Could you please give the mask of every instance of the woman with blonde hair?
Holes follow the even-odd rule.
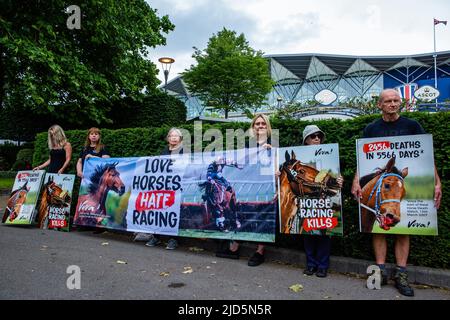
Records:
[[[85,160],[91,157],[107,158],[111,157],[105,146],[101,141],[101,134],[100,129],[96,128],[97,127],[93,127],[88,130],[86,139],[84,147],[80,154],[76,167],[78,177],[83,178],[83,168]]]
[[[56,173],[61,174],[65,172],[70,162],[72,154],[72,149],[71,145],[68,141],[62,128],[58,125],[52,125],[48,130],[48,145],[50,152],[49,159],[42,164],[32,169],[35,170],[40,170],[48,166],[49,166],[48,171],[50,173]]]
[[[261,114],[256,114],[252,120],[249,131],[250,141],[246,144],[245,148],[254,147],[262,150],[266,150],[269,154],[272,147],[271,134],[272,136],[272,130],[268,116]],[[231,241],[227,247],[216,252],[216,256],[218,257],[234,259],[239,259],[240,251],[240,243],[237,241]],[[255,251],[248,261],[248,266],[257,266],[261,264],[265,261],[264,251],[265,247],[263,243],[258,243]]]

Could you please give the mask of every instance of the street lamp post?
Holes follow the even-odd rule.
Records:
[[[161,63],[161,65],[164,73],[165,83],[165,91],[167,94],[167,83],[169,72],[170,72],[171,64],[175,62],[176,61],[172,58],[168,57],[162,57],[157,60]]]

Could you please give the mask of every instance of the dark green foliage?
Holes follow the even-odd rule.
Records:
[[[355,140],[361,137],[362,131],[367,124],[380,117],[379,114],[357,118],[349,121],[327,120],[314,122],[328,135],[325,143],[339,143],[340,151],[341,172],[345,179],[343,193],[343,207],[344,237],[333,237],[333,245],[332,254],[373,260],[371,238],[370,234],[363,234],[359,232],[358,212],[357,205],[350,192],[352,180],[356,169],[356,159]],[[423,126],[426,132],[433,134],[436,165],[442,181],[443,197],[441,207],[438,213],[439,237],[412,236],[409,264],[443,268],[448,268],[450,261],[450,163],[449,159],[450,153],[450,113],[438,113],[434,114],[420,113],[409,113],[404,116],[415,119]],[[102,130],[104,141],[113,156],[124,157],[157,155],[165,146],[165,137],[170,127],[164,126],[159,128],[142,128],[111,130]],[[280,131],[280,147],[302,145],[302,130],[311,122],[292,120],[279,120],[275,119],[271,122],[273,128]],[[47,133],[37,135],[33,165],[41,163],[48,158]],[[86,131],[68,131],[67,135],[74,148],[74,154],[73,161],[76,161],[86,136]],[[295,236],[277,235],[277,246],[298,248],[302,246],[301,237]],[[225,129],[248,129],[249,123],[224,123],[226,124],[203,125],[203,132],[210,128],[219,128],[225,136]],[[393,254],[393,237],[389,237],[388,262],[396,263]],[[191,133],[193,139],[193,125],[182,125]],[[207,145],[209,141],[204,141],[203,146]]]
[[[12,165],[12,170],[17,171],[24,170],[28,170],[32,169],[31,165],[33,157],[34,150],[26,148],[19,151],[17,154],[16,162]]]
[[[0,171],[0,179],[14,178],[12,179],[14,179],[17,173],[18,172],[12,171]]]
[[[107,126],[115,129],[122,128],[129,128],[151,126],[171,125],[174,126],[184,123],[186,118],[186,108],[185,104],[176,98],[163,93],[156,93],[141,100],[143,101],[137,102],[131,99],[125,99],[116,104],[112,109],[110,114],[113,124]]]
[[[226,119],[229,112],[240,110],[248,113],[260,107],[274,84],[270,76],[268,63],[266,59],[262,57],[263,53],[252,49],[243,34],[238,35],[233,31],[224,28],[210,38],[206,49],[200,50],[194,47],[195,51],[192,57],[196,60],[197,64],[192,66],[183,73],[183,78],[192,93],[204,102],[205,106],[218,110],[223,111]]]
[[[0,171],[9,171],[16,160],[17,153],[21,150],[22,147],[12,144],[8,143],[6,144],[0,145]]]
[[[0,33],[0,107],[11,113],[18,109],[36,114],[45,115],[51,114],[60,121],[66,120],[78,125],[88,120],[98,123],[108,120],[108,112],[114,102],[124,97],[139,100],[144,93],[154,92],[159,82],[156,76],[158,72],[156,66],[148,58],[151,48],[167,43],[165,37],[174,27],[167,16],[161,16],[144,0],[127,1],[99,0],[81,1],[75,4],[64,0],[44,1],[3,0],[1,4]],[[68,28],[67,21],[77,17],[78,13],[81,20],[79,29]],[[79,6],[79,12],[66,13],[66,8],[73,4]]]

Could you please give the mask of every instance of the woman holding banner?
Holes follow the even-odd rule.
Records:
[[[105,146],[101,141],[101,134],[100,129],[95,127],[91,127],[88,131],[84,147],[80,154],[76,167],[77,171],[77,176],[81,178],[83,177],[83,168],[85,160],[91,157],[106,158],[111,157]]]
[[[101,141],[101,132],[99,128],[93,127],[88,130],[85,142],[83,149],[80,153],[77,163],[76,167],[77,171],[77,176],[83,179],[83,170],[84,164],[86,159],[93,157],[102,158],[110,158],[110,155],[105,146]],[[106,231],[106,229],[94,227],[94,234],[98,234],[102,233]]]
[[[253,139],[254,145],[258,148],[265,149],[269,154],[272,147],[271,142],[271,138],[272,130],[269,119],[266,115],[262,114],[256,114],[252,120],[251,125],[249,130],[250,134],[250,138]],[[238,241],[231,241],[227,247],[227,248],[220,250],[216,251],[216,256],[218,257],[234,259],[239,259],[240,245]],[[258,242],[257,248],[253,255],[249,258],[248,262],[248,266],[257,266],[261,264],[265,261],[264,252],[264,244]],[[246,149],[253,145],[250,143],[246,143]]]
[[[317,277],[326,277],[328,269],[331,249],[331,240],[330,236],[320,234],[316,235],[303,235],[304,243],[304,247],[306,258],[306,268],[303,273],[306,275],[312,275],[315,273]],[[325,139],[325,134],[317,125],[307,125],[303,132],[303,145],[318,145],[323,143]],[[343,179],[340,174],[336,180],[341,189],[343,184]]]
[[[48,173],[56,173],[61,174],[65,172],[70,162],[72,154],[72,149],[71,145],[68,141],[62,128],[58,125],[52,125],[48,130],[48,144],[50,151],[49,159],[42,164],[32,169],[35,170],[40,170],[48,166]]]
[[[183,136],[181,131],[177,128],[171,128],[168,133],[166,139],[167,145],[160,155],[169,155],[167,156],[182,155],[183,153]],[[141,233],[137,233],[132,241],[146,241],[146,246],[151,247],[157,246],[161,243],[160,236],[153,234]],[[168,250],[172,250],[176,249],[178,245],[178,241],[174,237],[170,237],[167,243],[166,248]]]

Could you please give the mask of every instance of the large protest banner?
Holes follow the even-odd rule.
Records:
[[[90,158],[85,162],[74,224],[103,227],[134,232],[141,232],[192,237],[251,240],[273,242],[275,237],[275,217],[276,213],[273,156],[264,156],[264,166],[258,159],[258,149],[244,150],[217,153],[134,158]]]
[[[40,228],[49,229],[60,231],[69,231],[70,211],[72,200],[72,192],[75,180],[75,175],[67,174],[62,174],[48,173],[45,175],[44,184],[42,190],[41,199],[37,221]]]
[[[277,157],[277,166],[280,171],[280,177],[278,183],[280,226],[280,232],[288,234],[329,235],[343,235],[341,190],[337,181],[340,174],[339,157],[339,144],[323,144],[315,145],[280,148]]]
[[[46,171],[41,170],[37,171],[19,171],[16,176],[12,191],[7,203],[2,222],[6,224],[27,225],[32,224],[36,213],[35,209],[43,179],[45,172]]]
[[[181,184],[181,178],[186,164],[185,157],[174,159],[167,157],[143,157],[141,158],[90,158],[85,162],[83,170],[83,178],[81,183],[76,213],[74,219],[74,224],[79,225],[103,227],[136,232],[148,232],[172,235],[178,234]]]
[[[358,166],[358,173],[363,196],[360,202],[360,231],[371,233],[424,235],[437,235],[437,211],[434,205],[434,196],[435,174],[432,135],[419,135],[360,139],[356,142]]]
[[[193,162],[185,172],[183,179],[183,188],[181,209],[180,236],[191,237],[242,240],[264,242],[274,242],[276,225],[276,194],[274,174],[275,150],[250,148],[213,154],[206,153],[193,155]]]

